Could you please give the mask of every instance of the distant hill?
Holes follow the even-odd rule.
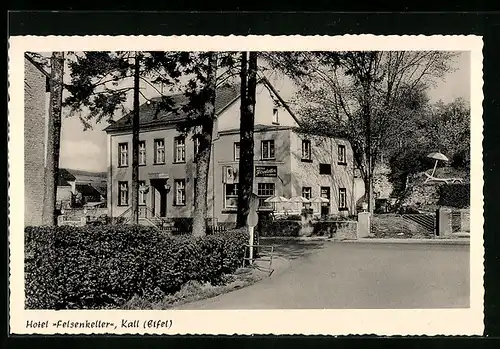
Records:
[[[99,183],[106,182],[107,180],[107,172],[95,172],[82,170],[68,169],[63,169],[70,173],[75,177],[77,182],[82,183]]]

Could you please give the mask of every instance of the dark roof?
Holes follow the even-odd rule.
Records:
[[[174,108],[179,108],[177,112],[172,111],[160,110],[158,108],[161,97],[151,99],[149,103],[144,103],[139,107],[140,119],[140,126],[149,126],[170,124],[174,124],[187,119],[188,115],[179,109],[184,105],[187,104],[187,97],[183,94],[169,96],[172,100]],[[232,86],[226,86],[218,88],[216,93],[215,110],[216,114],[220,113],[239,97],[240,93],[240,85],[234,85]],[[132,113],[129,113],[106,128],[105,131],[125,130],[131,128],[132,118]]]
[[[189,116],[181,111],[173,112],[162,110],[158,110],[158,102],[161,101],[161,97],[151,99],[150,103],[144,103],[139,107],[140,119],[140,127],[149,126],[176,124],[186,119]],[[231,86],[226,86],[218,88],[216,94],[215,109],[216,115],[222,112],[240,97],[240,84],[236,84]],[[105,129],[106,132],[121,130],[127,130],[131,129],[132,113],[129,113],[106,128]],[[294,113],[272,85],[267,78],[263,77],[257,83],[263,83],[269,88],[283,106],[291,115],[298,124],[301,124]],[[170,96],[175,109],[187,103],[187,98],[182,94]]]
[[[294,127],[292,126],[276,125],[270,125],[256,124],[254,127],[254,132],[270,131],[283,130],[287,130],[294,129]],[[239,132],[239,128],[232,128],[234,129],[230,129],[219,131],[219,134],[223,135],[226,134],[230,134]]]
[[[58,184],[56,185],[61,186],[69,186],[70,184],[68,182],[77,180],[76,179],[76,177],[66,169],[62,168],[59,169]]]

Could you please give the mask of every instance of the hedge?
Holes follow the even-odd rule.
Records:
[[[261,237],[277,237],[275,236],[284,237],[295,237],[299,236],[301,227],[301,222],[296,220],[287,220],[283,219],[281,220],[267,220],[259,221],[258,228],[258,232]]]
[[[455,184],[441,185],[439,188],[439,197],[438,205],[459,208],[465,208],[470,206],[470,183],[464,183],[462,184]]]
[[[94,227],[26,227],[25,232],[25,271],[26,309],[87,309],[116,308],[136,295],[152,302],[159,301],[166,295],[178,291],[184,283],[190,280],[215,284],[221,283],[225,274],[233,272],[241,265],[244,251],[243,245],[249,240],[245,230],[235,230],[197,238],[190,236],[169,237],[149,227],[117,225]]]

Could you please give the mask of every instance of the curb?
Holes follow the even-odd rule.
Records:
[[[357,240],[343,240],[338,242],[345,243],[366,243],[371,244],[369,243],[390,244],[426,244],[449,245],[470,245],[470,239],[410,239],[412,238],[406,239],[396,239],[390,238],[386,239],[368,238],[362,238]]]

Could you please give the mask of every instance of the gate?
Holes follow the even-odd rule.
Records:
[[[431,213],[417,213],[415,214],[402,214],[402,218],[413,222],[418,224],[425,229],[430,232],[435,233],[436,231],[436,215]]]

